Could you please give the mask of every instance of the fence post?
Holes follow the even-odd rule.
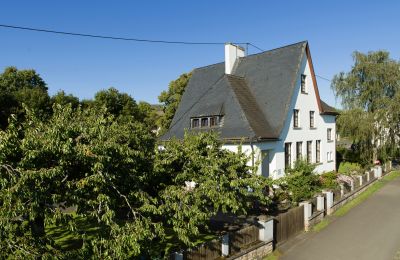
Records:
[[[309,231],[309,218],[311,217],[312,213],[312,206],[310,202],[306,201],[299,203],[301,204],[299,205],[304,207],[304,221],[305,231]]]
[[[333,192],[331,191],[325,191],[324,193],[326,194],[327,206],[327,215],[331,215],[333,213],[331,208],[333,207]]]
[[[365,173],[367,177],[367,182],[370,182],[370,173],[368,171],[366,172]]]
[[[174,255],[174,260],[183,260],[183,253],[181,252],[175,252]]]
[[[317,198],[317,209],[318,211],[322,211],[324,210],[325,198],[324,196],[320,195],[318,195]]]
[[[343,197],[345,192],[344,189],[344,184],[342,183],[340,183],[340,185],[341,197]]]
[[[379,178],[378,179],[382,178],[382,170],[381,166],[375,166],[373,169],[375,178]]]
[[[261,217],[260,215],[258,222],[260,226],[259,229],[259,240],[265,242],[269,242],[273,240],[273,219],[271,218],[268,219],[267,216],[262,215]]]
[[[351,191],[354,191],[354,179],[351,178],[350,183]]]
[[[222,249],[221,247],[222,256],[228,256],[229,254],[229,233],[228,233],[222,236]]]
[[[361,176],[357,176],[359,177],[359,182],[361,187],[363,184],[363,177]]]

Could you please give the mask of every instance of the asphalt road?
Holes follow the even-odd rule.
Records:
[[[337,218],[324,229],[317,233],[311,232],[302,235],[278,249],[282,255],[279,259],[284,260],[311,260],[315,259],[322,260],[329,260],[333,259],[338,260],[356,259],[363,260],[390,260],[397,259],[400,251],[400,177],[386,184],[386,185],[366,200],[351,210],[344,216]]]

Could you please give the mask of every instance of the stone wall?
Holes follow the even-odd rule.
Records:
[[[308,223],[309,227],[311,227],[317,224],[323,220],[325,216],[324,211],[318,211],[314,213],[309,219]]]
[[[273,251],[273,242],[271,241],[269,242],[265,242],[257,244],[257,245],[247,249],[239,254],[232,257],[226,259],[234,260],[232,259],[239,260],[261,260],[263,259],[269,254]]]

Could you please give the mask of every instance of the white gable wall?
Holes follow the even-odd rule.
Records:
[[[292,166],[296,159],[296,142],[302,142],[302,156],[306,159],[307,151],[307,141],[312,141],[312,163],[316,163],[316,140],[320,140],[320,163],[316,168],[316,172],[320,173],[335,170],[336,150],[335,138],[336,132],[335,116],[320,114],[309,63],[305,54],[304,56],[299,75],[298,75],[294,94],[290,105],[284,127],[280,137],[280,141],[277,144],[277,161],[278,169],[284,170],[285,164],[285,154],[284,149],[285,143],[291,142],[291,150]],[[294,108],[299,110],[299,128],[294,128],[293,112]],[[306,94],[301,93],[301,73],[306,75]],[[310,111],[314,111],[314,128],[310,128]],[[328,142],[327,137],[327,129],[332,128],[332,141]]]
[[[327,115],[321,115],[319,109],[315,92],[309,64],[306,55],[304,55],[299,74],[295,86],[294,94],[292,98],[283,130],[278,141],[268,142],[259,142],[251,144],[243,144],[242,149],[250,158],[248,165],[251,166],[261,160],[265,162],[269,162],[268,169],[269,176],[275,179],[283,176],[285,167],[285,154],[284,147],[287,142],[291,142],[292,166],[296,160],[296,142],[302,142],[302,155],[305,160],[307,153],[307,141],[312,141],[312,163],[316,163],[316,140],[320,140],[320,164],[317,165],[316,172],[320,173],[335,170],[336,152],[336,129],[335,116]],[[294,129],[293,124],[293,109],[299,109],[299,129]],[[301,94],[301,73],[306,75],[306,94]],[[236,152],[239,145],[231,144],[225,144],[223,148]],[[314,111],[314,124],[315,128],[310,129],[310,111]],[[327,136],[327,129],[332,128],[332,141],[328,143]],[[258,169],[258,174],[266,173],[261,164]],[[262,158],[265,154],[269,154],[267,159]],[[261,151],[269,151],[266,153]]]

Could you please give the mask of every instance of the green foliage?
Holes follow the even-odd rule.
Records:
[[[319,176],[314,173],[315,165],[307,163],[307,161],[299,160],[295,162],[294,167],[286,170],[286,176],[276,181],[280,187],[282,191],[287,192],[289,198],[292,203],[296,204],[302,201],[312,198],[315,194],[321,190],[321,184],[319,178]]]
[[[125,120],[136,120],[140,117],[139,112],[138,106],[136,102],[132,97],[125,93],[120,93],[117,89],[113,88],[108,88],[110,89],[100,91],[96,93],[92,104],[94,108],[99,109],[106,107],[108,113],[109,113],[120,119]]]
[[[50,103],[50,98],[47,92],[46,82],[33,70],[19,70],[14,67],[7,67],[1,75],[0,73],[0,128],[4,128],[7,126],[8,118],[11,114],[18,114],[20,119],[22,119],[25,112],[23,108],[23,104],[29,109],[34,111],[44,117],[49,113]]]
[[[158,128],[157,123],[160,117],[160,114],[158,110],[157,111],[157,106],[154,106],[146,102],[141,101],[138,105],[139,116],[138,120],[144,123],[147,127],[148,125],[149,129],[156,132]]]
[[[266,205],[269,199],[262,193],[270,181],[253,173],[246,163],[248,159],[244,154],[223,150],[217,136],[211,133],[187,134],[183,140],[173,140],[165,144],[163,149],[156,151],[154,137],[145,125],[133,120],[121,121],[104,110],[75,108],[70,103],[64,106],[56,104],[48,120],[43,120],[35,113],[28,110],[25,122],[19,123],[15,116],[11,117],[9,127],[0,134],[0,259],[12,254],[19,258],[105,258],[113,259],[138,257],[140,255],[150,257],[162,257],[158,245],[167,244],[166,229],[176,240],[175,246],[192,246],[201,237],[200,230],[206,229],[209,218],[219,212],[245,213],[257,199]],[[62,208],[74,206],[78,209],[72,214],[63,213]],[[186,189],[186,181],[193,181],[197,185],[192,189]]]
[[[338,129],[342,136],[350,137],[357,148],[362,164],[370,163],[379,158],[385,160],[392,155],[398,150],[400,127],[398,123],[400,118],[400,63],[390,58],[388,52],[382,51],[364,53],[354,52],[353,56],[354,60],[354,64],[350,72],[346,73],[342,72],[335,76],[331,85],[337,96],[341,98],[343,106],[347,109],[339,117],[337,121],[338,125]]]
[[[140,214],[140,209],[143,205],[142,197],[147,184],[142,181],[151,168],[155,141],[142,124],[130,122],[122,125],[104,112],[99,113],[95,110],[72,110],[71,106],[62,107],[58,104],[48,122],[44,122],[28,111],[26,122],[21,126],[13,119],[7,130],[0,133],[0,165],[3,165],[0,172],[0,238],[1,258],[11,254],[16,255],[22,258],[61,254],[51,237],[44,230],[45,223],[68,226],[75,236],[83,240],[83,246],[77,254],[87,254],[103,258],[124,258],[137,255],[145,249],[142,245],[144,240],[150,240],[159,233],[160,227]],[[98,226],[104,226],[106,233],[97,235],[95,239],[87,240],[84,234],[76,233],[76,219],[60,212],[60,208],[53,206],[62,203],[69,206],[77,206],[77,216],[96,220]],[[121,226],[121,220],[128,221]]]
[[[159,125],[161,128],[161,133],[162,133],[169,129],[172,120],[180,102],[183,94],[188,83],[193,73],[185,73],[181,75],[180,74],[179,78],[169,83],[168,91],[163,91],[158,98],[163,105],[163,109],[164,113],[162,117],[161,117],[159,121]]]
[[[154,188],[159,191],[160,209],[166,221],[165,226],[171,226],[181,242],[190,246],[193,237],[199,236],[199,228],[205,226],[210,217],[220,211],[224,212],[245,213],[253,204],[254,200],[259,200],[264,204],[269,202],[267,197],[263,193],[263,189],[270,183],[267,179],[252,173],[250,168],[246,165],[248,158],[242,153],[234,153],[221,148],[221,144],[216,135],[211,133],[201,133],[197,135],[186,133],[183,141],[173,140],[166,143],[164,149],[160,149],[156,154],[155,179],[162,180]],[[196,183],[196,187],[192,189],[184,189],[186,181],[192,181]]]
[[[59,104],[63,106],[68,105],[66,104],[71,104],[71,106],[74,110],[75,109],[80,105],[79,98],[76,97],[71,94],[67,95],[64,91],[60,90],[62,91],[58,91],[55,95],[51,97],[51,103],[54,104]]]
[[[337,180],[338,174],[334,171],[330,171],[332,172],[328,172],[324,173],[320,176],[321,186],[322,189],[335,189],[339,187],[339,184]]]
[[[359,163],[345,162],[341,162],[339,166],[338,172],[341,174],[350,175],[355,172],[358,173],[359,173],[362,171],[362,167]]]

